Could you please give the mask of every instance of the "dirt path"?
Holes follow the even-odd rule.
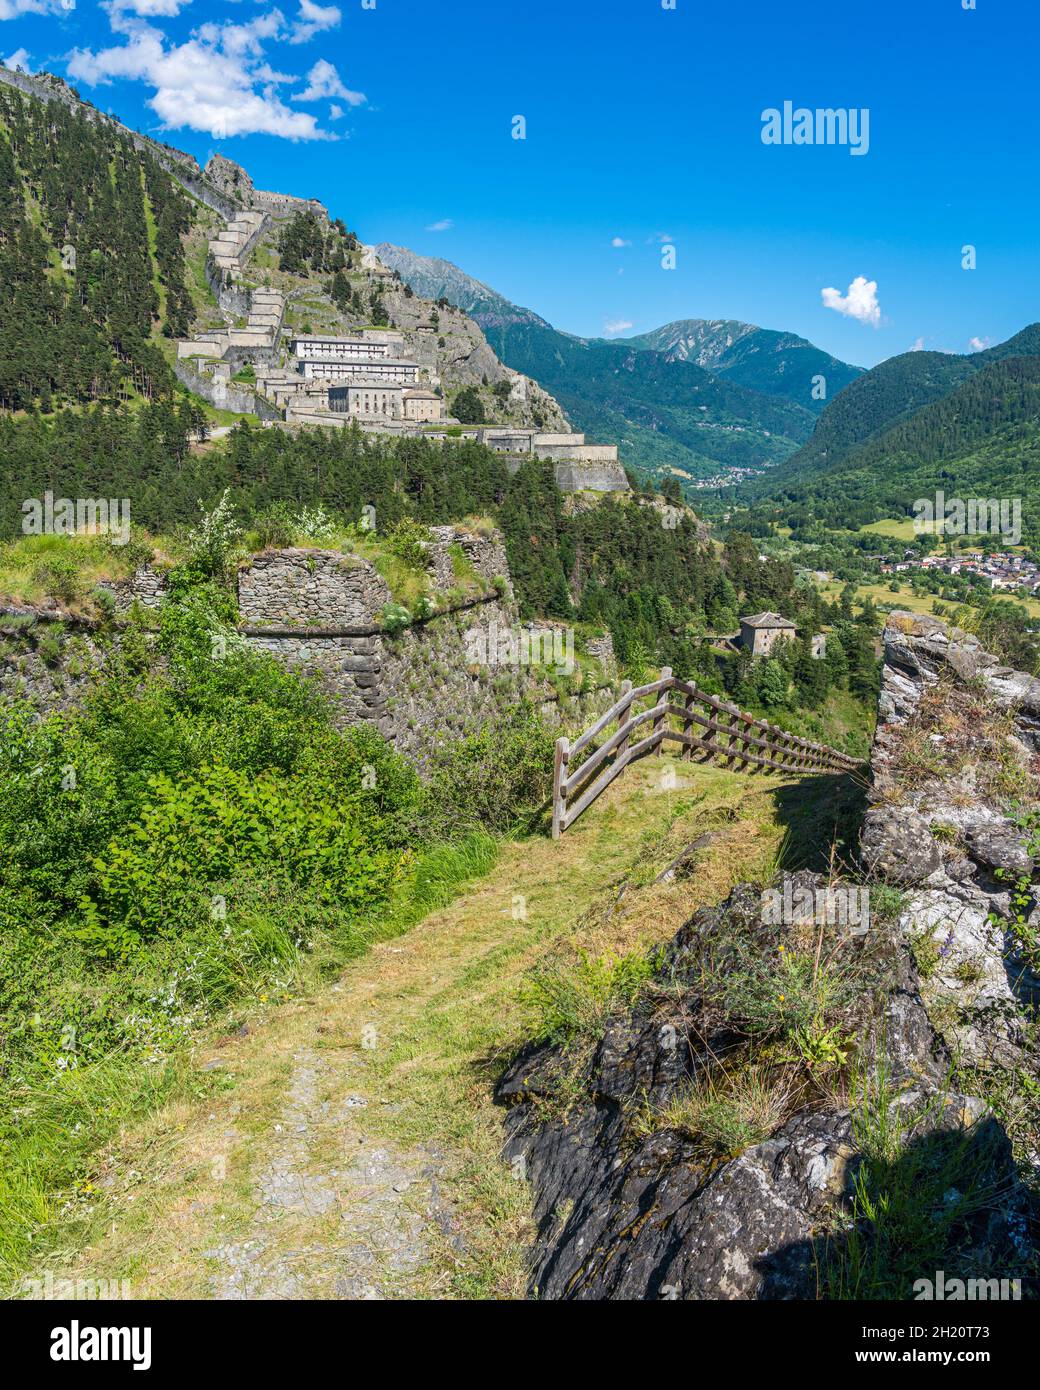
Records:
[[[112,1151],[98,1182],[110,1219],[105,1236],[74,1262],[79,1275],[128,1278],[135,1297],[384,1299],[406,1297],[514,1297],[522,1295],[528,1193],[499,1160],[500,1122],[490,1094],[496,1068],[526,1034],[520,986],[533,961],[576,938],[595,951],[627,948],[670,935],[697,903],[718,900],[737,879],[767,867],[782,837],[774,803],[779,780],[753,780],[712,767],[684,767],[676,787],[669,760],[648,760],[626,776],[556,845],[544,838],[506,844],[494,871],[453,904],[355,963],[328,989],[277,1010],[239,1035],[221,1040],[200,1058],[203,1096],[168,1107]],[[654,886],[655,875],[683,846],[707,831],[708,841],[692,878]],[[601,911],[627,881],[624,910]]]

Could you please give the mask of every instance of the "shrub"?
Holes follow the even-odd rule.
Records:
[[[261,549],[272,548],[284,548],[292,545],[296,537],[296,523],[289,506],[285,503],[277,503],[262,512],[254,519],[253,528],[257,544]]]
[[[503,713],[493,724],[484,724],[477,732],[437,752],[431,761],[429,782],[422,809],[425,829],[435,838],[446,837],[459,828],[477,824],[494,833],[506,833],[529,821],[546,803],[550,796],[555,738],[530,705],[520,704]]]
[[[48,596],[68,605],[72,603],[79,597],[81,590],[80,565],[72,555],[53,555],[36,566],[33,573],[34,580],[41,585]]]
[[[97,889],[82,901],[83,923],[78,934],[105,954],[126,955],[148,936],[180,930],[183,907],[195,908],[214,886],[262,871],[278,882],[313,890],[321,901],[335,902],[353,916],[387,897],[398,862],[398,855],[372,849],[360,827],[335,804],[271,771],[254,779],[226,766],[216,765],[176,782],[163,774],[151,781],[151,799],[139,820],[113,839],[95,862]]]
[[[430,539],[429,528],[410,518],[405,517],[398,521],[389,533],[385,542],[387,550],[410,568],[421,570],[425,569],[426,559],[426,545]]]
[[[188,544],[194,561],[203,573],[223,578],[227,573],[234,550],[241,534],[241,528],[234,519],[233,508],[230,498],[230,489],[225,489],[218,503],[208,513],[199,502],[202,516],[197,526],[188,532]]]
[[[408,608],[401,604],[390,602],[384,605],[380,615],[383,629],[390,637],[398,636],[412,622],[412,616]]]

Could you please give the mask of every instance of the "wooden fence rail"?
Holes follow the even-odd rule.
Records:
[[[666,666],[658,680],[634,689],[629,680],[622,683],[620,699],[572,743],[566,737],[556,740],[553,795],[553,839],[568,829],[628,765],[655,751],[665,740],[682,744],[682,758],[691,762],[696,752],[703,753],[702,762],[721,757],[732,770],[768,770],[812,774],[852,771],[862,762],[831,747],[797,737],[743,711],[674,676]],[[612,723],[618,726],[607,735]]]

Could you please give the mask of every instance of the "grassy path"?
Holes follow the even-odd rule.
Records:
[[[128,1279],[134,1297],[288,1298],[517,1297],[523,1293],[528,1192],[499,1161],[500,1116],[490,1100],[494,1074],[529,1030],[520,989],[525,973],[548,953],[623,951],[668,938],[696,906],[721,898],[734,882],[768,872],[785,834],[777,802],[791,793],[791,782],[732,774],[719,768],[650,758],[625,775],[558,844],[539,838],[504,844],[496,869],[448,907],[350,966],[333,986],[269,1013],[242,1035],[217,1040],[198,1060],[206,1086],[201,1100],[168,1106],[111,1150],[98,1177],[100,1237],[71,1264],[79,1277]],[[693,873],[672,883],[653,882],[680,850],[710,831]]]

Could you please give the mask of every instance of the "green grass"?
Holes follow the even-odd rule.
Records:
[[[53,574],[68,572],[76,591],[70,606],[77,607],[77,599],[83,600],[100,581],[123,579],[140,560],[139,550],[128,546],[112,546],[105,537],[42,535],[21,537],[0,545],[0,595],[18,603],[37,604],[54,591]],[[69,602],[68,592],[63,597]]]
[[[128,1205],[121,1189],[93,1193],[90,1222],[52,1230],[34,1263],[56,1251],[54,1269],[131,1278],[136,1297],[204,1297],[211,1292],[203,1251],[230,1239],[248,1239],[255,1228],[256,1183],[269,1161],[268,1138],[283,1111],[288,1059],[312,1048],[330,1063],[331,1106],[361,1094],[369,1104],[351,1113],[353,1130],[392,1151],[443,1156],[440,1189],[454,1214],[451,1232],[429,1222],[430,1261],[405,1291],[420,1297],[522,1297],[529,1194],[500,1160],[501,1116],[491,1097],[494,1075],[528,1034],[530,1018],[520,996],[526,979],[557,954],[613,959],[642,954],[671,935],[696,906],[725,897],[736,878],[764,871],[783,835],[777,812],[783,779],[750,779],[714,766],[682,766],[679,787],[662,792],[662,771],[673,759],[647,759],[628,773],[557,843],[540,834],[491,842],[479,833],[418,858],[402,879],[373,946],[337,973],[331,960],[313,983],[231,1013],[230,1023],[259,1014],[263,1023],[243,1038],[215,1026],[195,1051],[221,1063],[194,1100],[186,1088],[113,1140],[110,1171],[137,1174]],[[661,868],[707,828],[717,828],[715,840],[689,878],[656,884]],[[288,1230],[283,1239],[299,1250],[322,1235],[317,1225]],[[334,1169],[342,1162],[340,1130],[330,1127],[327,1163]],[[212,1176],[211,1156],[228,1153],[228,1181]],[[381,1042],[375,1050],[362,1051],[363,1029],[374,1022]],[[612,911],[622,883],[631,883],[624,917]],[[86,1164],[81,1175],[96,1185],[95,1170]]]
[[[1007,1181],[999,1178],[1002,1136],[996,1125],[986,1117],[968,1124],[963,1116],[946,1114],[951,1099],[948,1086],[924,1104],[906,1105],[883,1069],[872,1082],[862,1081],[853,1118],[853,1134],[863,1158],[855,1171],[851,1210],[846,1224],[818,1248],[822,1297],[845,1300],[905,1300],[913,1297],[915,1281],[943,1271],[946,1277],[1009,1277],[1016,1271],[980,1268],[973,1247],[988,1215],[1007,1194]]]
[[[914,519],[909,517],[884,519],[864,526],[860,528],[861,532],[889,536],[910,543],[916,538]]]

